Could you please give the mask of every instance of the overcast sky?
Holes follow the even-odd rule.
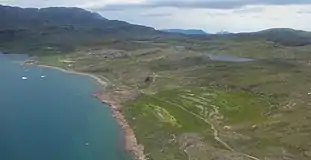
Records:
[[[311,0],[0,0],[0,4],[27,7],[45,7],[56,6],[79,7],[98,12],[105,17],[109,19],[115,19],[127,21],[132,23],[145,25],[161,29],[167,28],[202,29],[208,32],[213,33],[221,31],[240,32],[244,32],[261,30],[269,28],[291,28],[311,31]]]

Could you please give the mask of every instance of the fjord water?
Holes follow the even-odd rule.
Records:
[[[3,160],[130,160],[129,155],[123,150],[121,132],[108,107],[104,106],[101,102],[90,95],[100,86],[95,81],[87,77],[68,74],[56,70],[32,66],[22,67],[14,61],[26,58],[19,56],[11,56],[0,54],[0,159]],[[23,76],[27,77],[27,80],[22,80]]]

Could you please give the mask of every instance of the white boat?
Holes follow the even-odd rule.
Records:
[[[42,74],[41,78],[45,78],[47,76],[43,75]]]
[[[22,77],[22,80],[27,80],[29,78],[25,77]]]

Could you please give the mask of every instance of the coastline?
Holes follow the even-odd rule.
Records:
[[[124,115],[122,114],[120,110],[121,106],[116,102],[112,100],[107,96],[105,96],[105,92],[98,95],[93,95],[98,99],[102,102],[102,103],[106,105],[110,108],[112,115],[116,120],[117,122],[124,134],[124,149],[132,154],[132,159],[135,160],[145,160],[144,149],[143,145],[140,144],[139,145],[133,130],[130,126],[126,120]],[[105,88],[109,85],[108,82],[107,82],[103,80],[99,77],[89,73],[78,72],[73,70],[67,70],[60,67],[46,65],[38,64],[29,64],[23,63],[22,65],[26,64],[27,65],[35,65],[39,67],[48,68],[57,70],[70,74],[74,74],[78,75],[87,76],[94,79],[95,80],[101,85]]]
[[[100,78],[92,74],[87,73],[79,72],[72,70],[67,70],[59,67],[53,66],[44,65],[40,64],[33,64],[39,67],[46,68],[48,68],[58,70],[64,72],[68,74],[73,74],[78,75],[87,76],[94,79],[100,84],[105,87],[109,84],[108,83]]]

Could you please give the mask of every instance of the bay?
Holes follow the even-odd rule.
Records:
[[[131,156],[123,150],[122,139],[122,133],[111,113],[108,107],[91,95],[101,86],[92,79],[88,77],[64,73],[60,71],[47,68],[42,68],[34,66],[20,66],[17,62],[26,58],[25,56],[17,55],[8,55],[0,54],[0,159],[7,160],[129,160]],[[27,77],[24,81],[21,77]]]

